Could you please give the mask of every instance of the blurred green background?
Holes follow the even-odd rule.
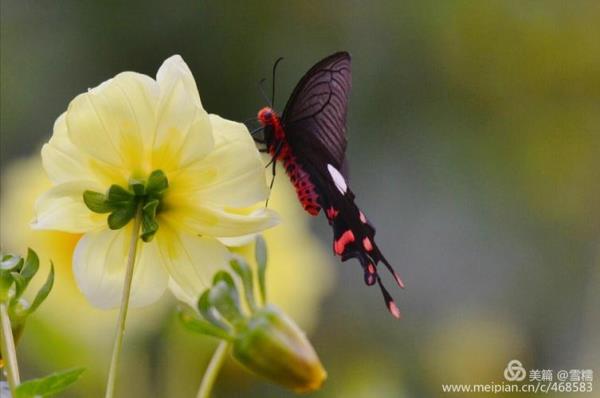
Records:
[[[336,270],[331,290],[324,289],[302,310],[310,312],[310,337],[330,375],[323,389],[311,396],[353,398],[442,396],[441,383],[499,383],[508,360],[519,358],[527,369],[594,369],[600,379],[600,27],[600,3],[596,1],[267,1],[140,1],[118,2],[67,1],[57,2],[1,0],[1,138],[2,196],[6,204],[8,171],[23,158],[39,155],[40,146],[50,138],[54,121],[76,95],[126,69],[154,75],[164,58],[180,53],[193,71],[206,109],[237,121],[252,117],[264,102],[256,85],[280,55],[286,58],[279,68],[276,107],[281,110],[294,84],[314,62],[336,50],[348,50],[353,55],[353,88],[349,110],[348,130],[351,183],[359,204],[377,228],[379,246],[401,274],[408,288],[392,291],[405,317],[395,322],[385,310],[378,289],[364,287],[357,262],[338,263],[329,252],[331,231],[323,218],[306,220],[318,238],[320,254],[311,271],[280,263],[292,280],[295,272],[311,273],[297,283],[309,284]],[[172,302],[167,297],[161,304],[133,313],[118,389],[121,397],[192,397],[215,341],[185,332],[174,320]],[[27,379],[70,366],[85,365],[89,370],[66,397],[101,397],[116,312],[107,313],[111,326],[91,332],[96,325],[60,322],[51,314],[30,320],[19,348],[23,376]],[[230,360],[218,382],[214,397],[292,397],[292,393],[253,377]],[[25,227],[5,222],[9,210],[3,213],[1,237],[3,246],[31,244],[11,241],[16,229]],[[12,186],[28,187],[36,181],[12,177]],[[293,196],[272,206],[298,207]],[[289,246],[283,260],[308,248]],[[70,300],[63,300],[60,309],[70,312]],[[290,184],[281,174],[275,186]],[[76,337],[85,325],[87,339]]]

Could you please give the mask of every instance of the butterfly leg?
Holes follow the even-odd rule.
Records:
[[[270,197],[270,195],[271,191],[274,184],[276,173],[276,161],[280,153],[284,143],[283,141],[279,141],[273,153],[273,155],[271,159],[268,164],[264,167],[266,168],[272,165],[272,177],[269,188],[269,198],[267,198],[265,205],[267,208]]]
[[[266,169],[268,167],[275,163],[283,145],[283,141],[280,141],[275,149],[274,153],[270,161],[265,166]],[[273,172],[273,176],[275,173],[276,172]]]
[[[276,174],[276,162],[274,161],[272,161],[272,176],[269,188],[269,196],[266,201],[265,206],[266,207],[268,207],[268,204],[270,197],[271,192],[274,185],[275,178]]]

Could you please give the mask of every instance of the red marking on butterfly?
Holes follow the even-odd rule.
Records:
[[[341,236],[340,238],[334,241],[334,250],[336,254],[341,255],[343,254],[345,250],[347,245],[355,241],[355,237],[352,231],[353,230],[346,230]]]
[[[363,211],[359,211],[359,217],[361,222],[365,224],[368,223],[368,222],[365,215],[361,212]]]
[[[399,309],[395,303],[396,302],[390,301],[388,304],[388,308],[390,312],[395,318],[399,319],[401,318],[401,314]]]
[[[333,207],[329,207],[326,212],[327,216],[330,220],[334,219],[339,213],[340,212]]]
[[[373,274],[377,273],[376,272],[375,266],[371,263],[369,263],[367,269],[368,273]]]
[[[261,108],[257,117],[264,134],[262,142],[274,160],[282,162],[291,181],[296,189],[298,198],[305,210],[314,217],[323,208],[333,230],[334,237],[333,250],[344,261],[354,257],[361,263],[366,285],[378,283],[388,309],[394,317],[400,318],[400,311],[382,282],[376,266],[382,262],[400,287],[404,287],[403,282],[380,251],[374,240],[375,229],[356,205],[347,181],[345,152],[346,148],[346,119],[348,98],[351,85],[351,66],[350,55],[346,52],[337,52],[316,63],[302,78],[295,88],[280,117],[271,107]]]
[[[365,250],[369,252],[373,250],[373,247],[371,242],[368,236],[363,239],[363,246]]]

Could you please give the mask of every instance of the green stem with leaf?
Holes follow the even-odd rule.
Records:
[[[4,362],[9,386],[12,396],[16,396],[16,388],[20,383],[20,379],[16,354],[16,350],[12,332],[11,324],[8,312],[8,308],[6,302],[0,302],[1,342],[1,346],[2,358]]]
[[[128,258],[126,266],[126,271],[120,308],[115,339],[113,349],[106,389],[105,398],[112,398],[114,395],[118,364],[121,351],[125,328],[125,324],[129,303],[134,268],[139,240],[139,236],[142,218],[142,205],[140,204],[137,209],[135,217],[133,221],[133,225],[130,242]]]
[[[213,387],[222,366],[226,358],[230,345],[230,341],[223,340],[219,344],[213,355],[203,376],[196,398],[209,398]]]

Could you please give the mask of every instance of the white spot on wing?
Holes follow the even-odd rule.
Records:
[[[345,194],[347,190],[347,185],[344,178],[341,174],[335,167],[328,163],[327,167],[330,174],[338,190],[343,194]]]

